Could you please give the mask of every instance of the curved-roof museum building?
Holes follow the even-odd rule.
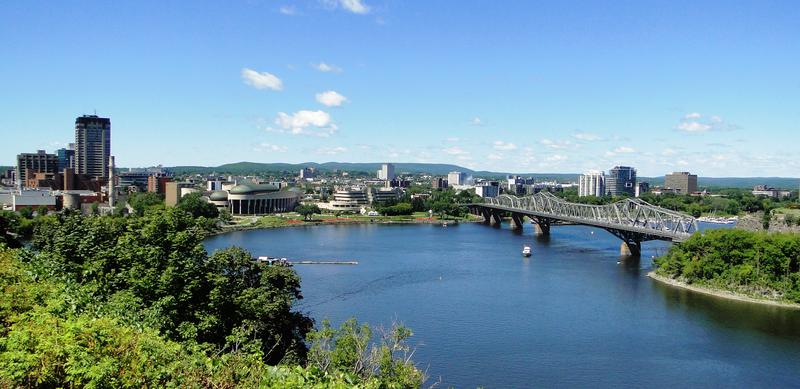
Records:
[[[301,198],[301,194],[292,190],[286,191],[281,191],[277,185],[269,184],[248,184],[235,185],[228,191],[214,191],[209,196],[209,202],[215,205],[219,208],[227,208],[232,215],[251,215],[293,211]]]

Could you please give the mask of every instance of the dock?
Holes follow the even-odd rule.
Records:
[[[348,260],[295,260],[293,261],[286,258],[281,258],[265,256],[254,258],[255,261],[269,265],[283,266],[306,265],[358,265],[358,261]]]

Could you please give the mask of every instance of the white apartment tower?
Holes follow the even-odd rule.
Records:
[[[600,197],[605,195],[605,177],[603,172],[591,171],[580,176],[579,185],[579,196],[583,197],[586,196],[595,196]]]
[[[395,177],[394,165],[390,163],[384,163],[381,168],[377,173],[378,179],[383,180],[390,181],[394,180],[396,176]]]

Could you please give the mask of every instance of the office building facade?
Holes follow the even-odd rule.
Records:
[[[457,172],[452,172],[448,173],[448,177],[447,181],[449,186],[457,186],[466,185],[466,174],[467,173],[455,171]]]
[[[606,185],[606,194],[613,196],[620,196],[624,195],[635,196],[637,178],[635,169],[627,166],[615,166],[614,168],[610,169],[605,181]]]
[[[95,179],[108,180],[108,171],[107,167],[109,163],[111,152],[111,126],[110,119],[98,117],[97,115],[84,115],[77,118],[75,124],[75,147],[74,166],[76,174],[82,175],[86,175]]]
[[[672,189],[676,191],[676,193],[683,194],[691,194],[697,192],[697,175],[690,174],[689,172],[674,172],[674,173],[665,175],[665,183],[664,187],[667,189]]]
[[[34,178],[35,174],[38,173],[56,174],[58,171],[58,157],[54,154],[48,154],[43,150],[39,150],[35,153],[25,153],[17,155],[17,168],[16,177],[20,186],[23,186],[28,179]]]
[[[69,147],[56,150],[56,154],[58,159],[58,171],[61,172],[67,168],[72,168],[74,163],[74,158],[75,154],[74,147],[74,143],[70,143]]]

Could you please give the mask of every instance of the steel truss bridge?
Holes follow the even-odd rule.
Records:
[[[521,229],[527,216],[536,224],[537,233],[548,235],[552,225],[585,225],[604,229],[622,240],[622,254],[639,255],[642,241],[661,240],[673,242],[683,242],[699,229],[696,219],[688,215],[658,207],[638,199],[631,198],[607,205],[595,205],[572,203],[557,197],[548,192],[541,192],[534,195],[521,197],[506,195],[485,199],[484,203],[469,204],[471,212],[483,216],[486,223],[499,225],[503,217],[511,217],[513,229]]]

